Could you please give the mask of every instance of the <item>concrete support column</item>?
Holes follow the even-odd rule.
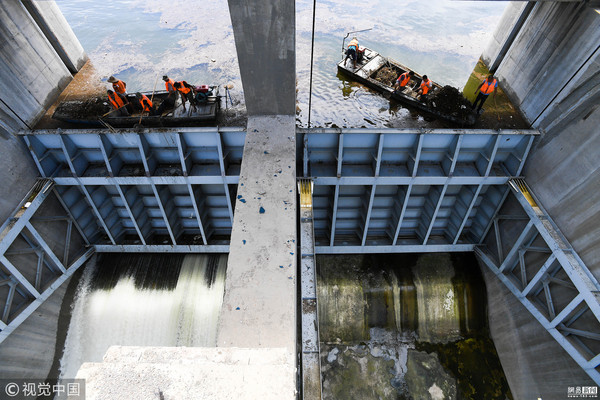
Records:
[[[295,2],[291,0],[229,0],[229,5],[247,110],[249,115],[295,115],[295,87],[296,83],[295,64]]]

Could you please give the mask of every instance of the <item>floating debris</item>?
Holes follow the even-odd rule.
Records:
[[[265,209],[261,206],[259,209],[259,213],[262,214],[266,213],[265,212]]]

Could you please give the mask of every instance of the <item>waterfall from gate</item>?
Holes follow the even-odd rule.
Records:
[[[119,255],[108,256],[84,272],[72,310],[72,314],[60,368],[62,378],[73,378],[83,362],[100,362],[107,349],[112,345],[212,347],[216,345],[217,324],[223,298],[227,259],[226,255]]]

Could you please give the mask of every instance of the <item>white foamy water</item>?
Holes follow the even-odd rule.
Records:
[[[100,362],[107,349],[113,345],[211,347],[216,345],[217,323],[223,299],[227,257],[220,255],[217,268],[213,271],[208,270],[209,255],[188,255],[184,259],[175,290],[143,290],[136,288],[135,283],[131,277],[121,279],[111,290],[90,290],[93,271],[89,267],[85,272],[74,305],[63,356],[61,360],[61,378],[74,378],[83,362]],[[207,275],[214,273],[213,283],[209,287]]]

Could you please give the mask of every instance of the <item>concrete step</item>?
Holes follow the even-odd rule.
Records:
[[[113,346],[107,352],[102,363],[84,363],[78,372],[77,379],[86,379],[86,400],[151,399],[167,400],[172,399],[233,399],[238,400],[253,399],[295,399],[296,394],[295,379],[295,361],[293,355],[282,348],[249,349],[231,348],[143,347],[133,347]]]

